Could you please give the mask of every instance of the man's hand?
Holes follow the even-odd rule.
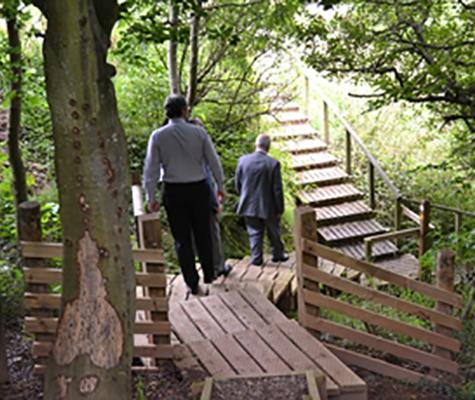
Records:
[[[224,191],[218,191],[217,194],[217,199],[219,204],[222,205],[224,201],[225,195]]]
[[[149,212],[158,212],[160,209],[160,205],[158,201],[154,199],[152,200],[150,200],[148,204],[148,208]]]

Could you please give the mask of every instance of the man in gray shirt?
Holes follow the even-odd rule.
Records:
[[[224,177],[220,161],[209,135],[202,127],[187,122],[188,110],[185,98],[180,95],[170,95],[165,102],[165,108],[169,123],[151,134],[148,145],[144,171],[144,185],[150,211],[158,211],[160,206],[156,196],[157,185],[161,171],[163,184],[162,199],[169,221],[181,270],[185,281],[191,294],[199,294],[199,276],[196,269],[191,237],[193,232],[200,262],[203,270],[205,283],[211,283],[215,277],[213,263],[210,223],[210,194],[206,179],[205,165],[208,165],[217,184],[218,192],[218,200],[222,202],[224,195]]]

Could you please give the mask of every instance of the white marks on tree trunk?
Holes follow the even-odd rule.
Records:
[[[80,381],[79,386],[79,390],[81,394],[86,395],[90,394],[94,392],[97,386],[99,379],[98,377],[91,375],[92,376],[87,376],[82,378]]]
[[[71,377],[67,377],[63,375],[61,375],[56,378],[56,380],[58,387],[58,391],[59,391],[57,399],[60,400],[66,399],[67,394],[68,390],[68,385],[71,383],[72,379]]]
[[[58,365],[66,365],[70,363],[79,355],[88,355],[92,363],[98,367],[108,369],[117,365],[122,354],[124,338],[120,319],[116,311],[106,299],[107,294],[103,276],[98,266],[100,255],[98,245],[91,237],[87,230],[84,235],[79,241],[79,248],[77,254],[77,261],[80,269],[79,284],[79,298],[66,304],[64,312],[59,323],[57,336],[53,351],[53,355]]]

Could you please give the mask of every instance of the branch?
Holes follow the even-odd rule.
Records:
[[[203,11],[207,12],[225,8],[234,7],[236,8],[241,7],[245,7],[264,3],[264,1],[262,0],[253,0],[255,1],[250,1],[247,3],[231,3],[219,4],[211,6],[205,7],[204,6]]]

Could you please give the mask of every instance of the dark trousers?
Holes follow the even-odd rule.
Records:
[[[277,216],[266,219],[251,217],[245,217],[246,226],[249,238],[251,250],[251,262],[258,265],[263,262],[263,240],[264,232],[266,229],[269,239],[273,258],[281,258],[284,253],[284,247],[280,237],[281,236],[280,229],[280,220]]]
[[[214,279],[214,274],[210,225],[209,189],[205,181],[191,183],[165,183],[163,191],[163,203],[165,207],[173,236],[175,241],[175,247],[181,269],[185,282],[190,288],[194,288],[198,285],[199,279],[195,263],[195,256],[192,244],[192,232],[196,240],[196,247],[204,275],[204,283],[211,283]]]

